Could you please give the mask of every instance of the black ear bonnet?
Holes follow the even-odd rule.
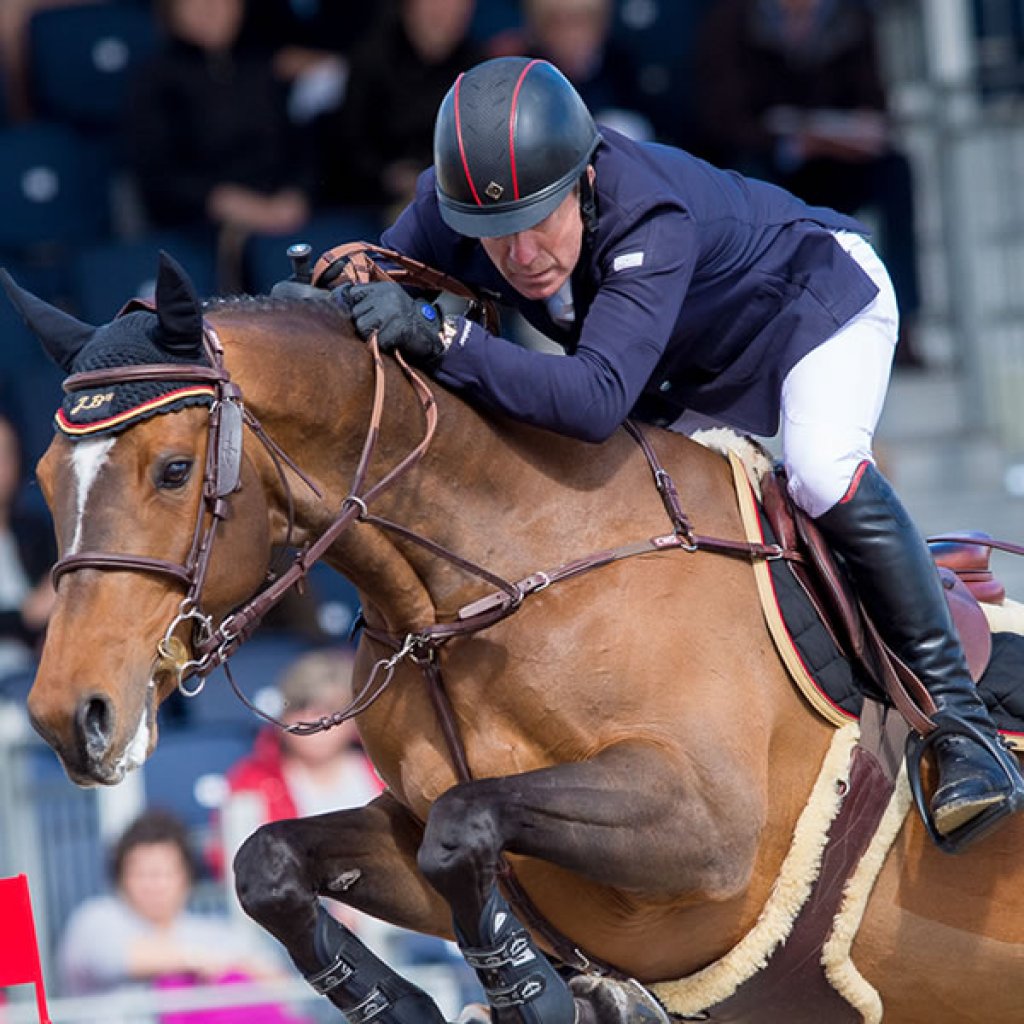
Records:
[[[126,313],[99,328],[85,324],[20,288],[5,271],[0,271],[0,282],[30,329],[35,333],[52,359],[69,374],[153,364],[211,365],[203,345],[202,308],[184,271],[170,256],[161,252],[156,294],[156,312],[140,309]],[[57,427],[72,438],[113,434],[156,414],[211,403],[216,392],[208,382],[165,380],[109,384],[75,391],[65,396],[55,416]]]

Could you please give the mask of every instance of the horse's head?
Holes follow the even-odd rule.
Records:
[[[155,309],[133,308],[99,328],[84,324],[19,288],[6,274],[2,280],[9,295],[50,355],[68,374],[67,395],[57,413],[57,435],[37,467],[38,478],[54,519],[60,553],[58,598],[28,706],[34,726],[58,753],[72,779],[83,784],[116,782],[145,759],[156,743],[156,709],[178,682],[175,660],[167,655],[169,648],[178,652],[177,665],[191,654],[195,621],[182,601],[202,576],[194,602],[214,622],[255,590],[266,574],[270,548],[267,503],[251,459],[240,456],[240,421],[237,407],[224,417],[217,459],[206,460],[214,410],[230,405],[213,361],[200,307],[187,276],[171,259],[161,256]],[[206,530],[216,501],[225,517],[218,524],[207,570],[201,571]]]

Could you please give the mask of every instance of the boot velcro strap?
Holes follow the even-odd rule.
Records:
[[[536,955],[532,947],[531,941],[525,931],[519,930],[511,933],[500,945],[487,949],[462,948],[461,952],[466,962],[475,970],[492,970],[508,966],[521,966],[536,959]]]
[[[350,978],[354,972],[354,968],[339,954],[331,964],[315,974],[306,977],[307,981],[315,991],[323,996]]]
[[[509,1008],[521,1006],[540,996],[545,989],[545,980],[540,974],[532,974],[512,985],[503,987],[493,987],[483,986],[491,1006],[496,1009]]]
[[[382,1014],[391,1007],[390,1001],[378,987],[374,986],[368,996],[354,1007],[344,1009],[343,1013],[349,1024],[365,1024]]]

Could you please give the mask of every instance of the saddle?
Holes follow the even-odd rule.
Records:
[[[764,513],[781,545],[801,551],[804,560],[790,562],[793,573],[842,653],[855,662],[874,680],[885,670],[878,662],[890,656],[831,548],[812,519],[791,501],[782,467],[776,467],[760,479]],[[992,545],[990,537],[980,531],[937,539],[929,544],[964,651],[972,679],[977,683],[987,668],[992,655],[992,632],[980,602],[999,604],[1005,599],[1005,589],[992,572],[989,564]],[[912,682],[909,688],[915,697],[917,689]],[[909,682],[900,672],[901,682]]]

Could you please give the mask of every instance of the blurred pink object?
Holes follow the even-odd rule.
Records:
[[[308,1018],[295,1015],[286,1008],[275,1004],[232,1006],[164,1013],[160,1017],[161,1024],[309,1024]],[[191,976],[173,975],[160,978],[154,983],[157,989],[165,990],[196,987],[197,981]],[[253,980],[241,972],[228,972],[212,982],[217,985],[244,984]]]

